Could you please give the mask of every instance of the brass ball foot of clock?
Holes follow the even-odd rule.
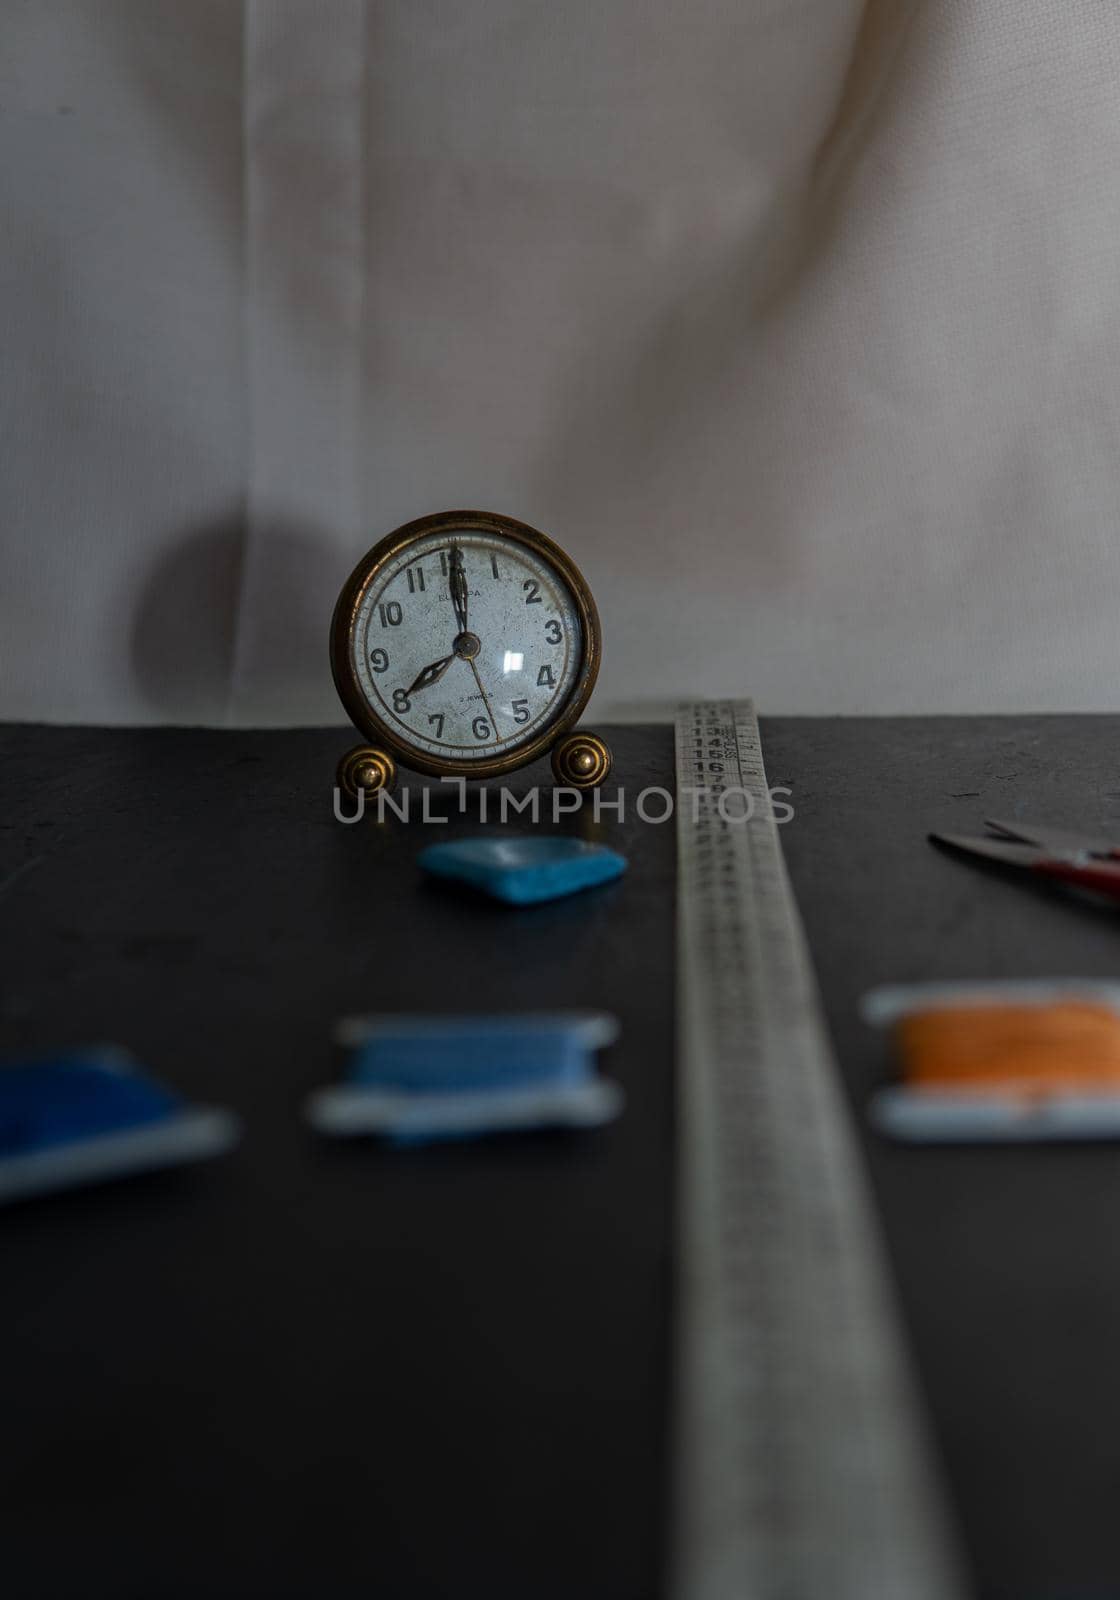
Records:
[[[612,759],[609,747],[601,737],[588,731],[578,730],[561,737],[553,748],[551,759],[553,773],[559,785],[579,789],[590,789],[601,785],[610,773]]]
[[[396,780],[396,764],[389,753],[371,746],[356,746],[342,758],[337,770],[337,785],[352,803],[363,793],[370,799],[382,790],[391,790]]]

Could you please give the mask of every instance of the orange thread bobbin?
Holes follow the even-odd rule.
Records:
[[[894,1024],[894,1037],[900,1058],[903,1079],[908,1087],[930,1093],[973,1094],[1021,1094],[1030,1098],[1081,1090],[1120,1090],[1120,1017],[1110,1007],[1079,1001],[1029,1005],[968,1005],[931,1008],[906,1014]]]

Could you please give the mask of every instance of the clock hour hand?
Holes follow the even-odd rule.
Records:
[[[452,544],[450,548],[449,569],[449,587],[460,634],[468,632],[468,591],[462,552],[459,546]]]
[[[406,696],[410,696],[414,693],[428,687],[437,682],[441,678],[455,658],[453,653],[426,666],[418,675],[414,681],[405,691]]]

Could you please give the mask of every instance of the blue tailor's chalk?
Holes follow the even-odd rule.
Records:
[[[592,1126],[611,1120],[622,1108],[620,1087],[596,1076],[593,1052],[617,1038],[617,1021],[600,1013],[451,1017],[406,1016],[349,1020],[337,1029],[338,1041],[351,1050],[345,1082],[313,1094],[306,1113],[318,1131],[334,1135],[379,1134],[399,1144],[469,1137],[500,1131],[553,1125]]]
[[[607,847],[567,837],[507,835],[494,838],[480,837],[431,845],[420,854],[419,863],[430,874],[463,882],[509,904],[525,905],[560,897],[618,878],[627,868],[626,858]]]
[[[0,1203],[32,1194],[202,1158],[228,1149],[238,1137],[237,1119],[222,1109],[190,1106],[164,1086],[140,1072],[125,1052],[109,1048],[77,1051],[43,1059],[0,1061]]]

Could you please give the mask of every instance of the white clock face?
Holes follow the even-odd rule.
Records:
[[[569,586],[559,572],[533,548],[489,532],[440,532],[414,542],[384,566],[361,600],[351,638],[355,674],[368,703],[399,740],[434,758],[491,760],[538,737],[564,706],[579,675],[584,645],[580,614]]]

